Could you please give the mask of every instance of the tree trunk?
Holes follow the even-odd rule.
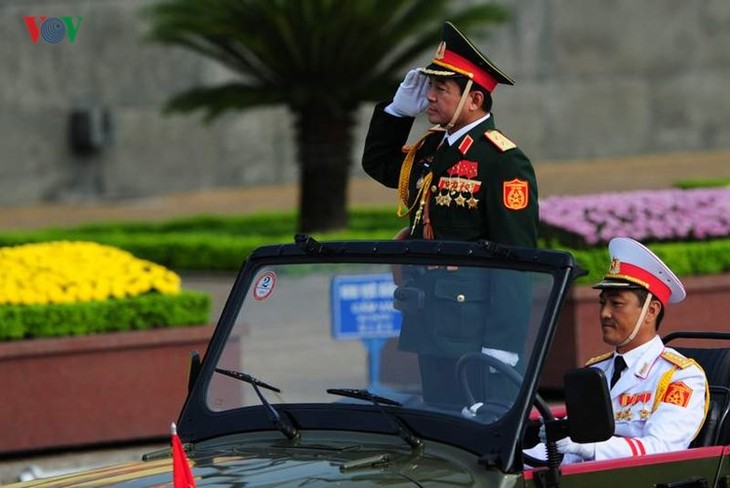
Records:
[[[299,170],[299,212],[298,231],[303,232],[327,231],[344,229],[347,225],[347,193],[353,143],[354,113],[350,111],[334,115],[325,111],[321,106],[298,112],[296,130]]]

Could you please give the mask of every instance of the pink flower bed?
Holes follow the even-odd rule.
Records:
[[[540,202],[540,217],[543,228],[542,235],[547,238],[557,238],[566,244],[580,244],[592,246],[606,243],[614,236],[627,236],[645,242],[704,240],[730,236],[730,188],[699,188],[687,190],[674,189],[662,190],[648,190],[575,196],[558,196],[546,198]]]

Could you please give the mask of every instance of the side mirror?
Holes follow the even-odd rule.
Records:
[[[568,371],[564,378],[564,389],[568,423],[567,428],[568,434],[574,442],[583,443],[605,441],[614,434],[615,424],[607,381],[603,372],[595,368],[579,368]]]

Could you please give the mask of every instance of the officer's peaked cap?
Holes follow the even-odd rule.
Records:
[[[611,257],[611,263],[608,271],[603,280],[592,287],[599,289],[628,289],[645,288],[664,304],[681,302],[687,295],[681,282],[669,268],[650,250],[640,243],[630,238],[619,237],[612,239],[609,243],[609,253]]]
[[[494,63],[481,52],[450,22],[445,22],[442,31],[442,40],[439,45],[430,65],[419,70],[423,73],[432,76],[452,77],[461,75],[470,78],[475,83],[490,92],[494,90],[498,84],[514,85],[514,81],[494,65]]]

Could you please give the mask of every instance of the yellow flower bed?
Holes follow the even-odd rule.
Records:
[[[181,287],[180,276],[160,265],[136,258],[126,251],[92,242],[77,242],[59,241],[0,248],[0,305],[24,305],[84,302],[135,296],[154,291],[165,294],[178,294]]]

